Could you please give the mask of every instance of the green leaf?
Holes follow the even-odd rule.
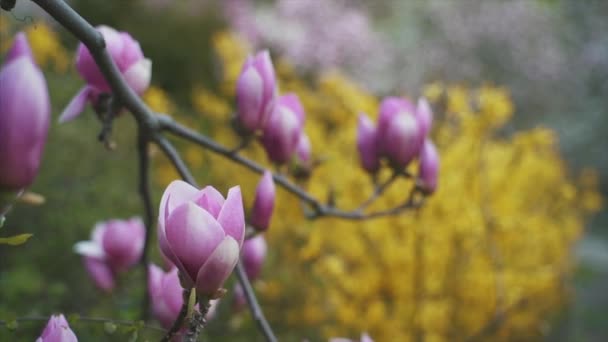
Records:
[[[131,335],[129,339],[129,342],[136,342],[138,338],[138,330],[135,330]]]
[[[11,236],[13,237],[0,238],[0,245],[5,244],[13,246],[17,246],[25,243],[34,234],[18,234],[20,235]]]

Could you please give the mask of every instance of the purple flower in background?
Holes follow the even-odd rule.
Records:
[[[119,32],[107,26],[100,26],[96,28],[102,35],[105,41],[106,47],[108,52],[124,78],[126,82],[136,94],[141,95],[149,86],[151,78],[151,68],[152,64],[151,60],[145,58],[138,42],[133,39],[131,35],[125,32]],[[95,103],[100,93],[110,93],[111,89],[104,76],[99,69],[92,55],[84,44],[80,43],[77,50],[76,59],[76,68],[80,74],[87,83],[70,102],[61,115],[59,119],[60,122],[66,122],[72,120],[84,111],[87,102]]]
[[[44,76],[35,63],[25,33],[17,33],[14,42],[7,54],[4,63],[0,70],[0,190],[16,191],[31,185],[38,173],[48,132],[50,117],[50,101],[46,82]]]
[[[215,188],[208,186],[200,190],[182,181],[174,181],[167,188],[162,196],[159,212],[158,234],[159,244],[162,252],[179,270],[184,286],[196,288],[198,294],[213,297],[231,273],[236,265],[244,239],[245,227],[244,213],[240,187],[236,186],[230,189],[225,199]]]
[[[51,316],[47,324],[40,337],[36,339],[36,342],[77,342],[78,340],[75,334],[70,328],[68,323],[63,315],[60,314]]]
[[[273,108],[276,95],[276,85],[275,74],[269,52],[266,50],[259,53],[255,56],[249,56],[246,61],[237,82],[237,89],[236,93],[237,103],[237,120],[240,126],[246,133],[250,133],[263,129]]]
[[[85,267],[92,278],[98,287],[106,291],[112,290],[114,286],[114,277],[116,273],[126,270],[138,262],[143,252],[145,236],[145,228],[140,218],[134,218],[127,220],[113,220],[97,223],[93,230],[90,241],[82,241],[77,243],[74,247],[76,253],[83,255]]]

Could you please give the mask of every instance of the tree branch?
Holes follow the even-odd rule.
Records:
[[[249,307],[252,315],[259,328],[263,333],[265,337],[267,342],[276,342],[277,340],[273,332],[271,327],[266,319],[262,310],[258,302],[254,291],[248,278],[245,270],[241,261],[239,260],[236,267],[236,271],[238,280],[243,289]]]
[[[192,289],[184,289],[183,294],[183,302],[182,307],[173,325],[166,334],[160,342],[169,342],[174,335],[180,330],[187,315],[189,299]]]
[[[150,190],[149,177],[149,156],[148,152],[149,138],[141,124],[138,128],[138,137],[137,141],[139,164],[139,193],[141,197],[144,211],[145,239],[143,251],[140,263],[144,271],[144,296],[142,300],[142,319],[147,319],[149,315],[149,293],[147,284],[149,273],[148,269],[150,244],[151,240],[153,223],[153,213]]]
[[[300,199],[305,203],[311,207],[311,213],[306,216],[310,219],[315,219],[328,216],[351,220],[364,220],[399,214],[410,209],[421,207],[422,201],[416,202],[409,200],[404,203],[390,209],[367,213],[357,209],[350,211],[342,210],[333,206],[324,204],[315,198],[306,191],[292,182],[282,175],[273,172],[273,178],[276,183]],[[157,117],[161,130],[165,130],[175,135],[200,146],[216,154],[220,155],[241,165],[258,174],[263,174],[267,169],[261,165],[237,153],[237,152],[222,145],[210,138],[198,132],[178,123],[168,116],[164,115],[158,115]]]
[[[157,136],[155,141],[170,160],[182,178],[187,182],[196,187],[198,186],[188,167],[184,162],[179,154],[175,148],[165,137],[161,136]]]

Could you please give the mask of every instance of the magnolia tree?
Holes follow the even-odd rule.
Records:
[[[250,282],[258,277],[268,249],[263,233],[270,227],[275,203],[275,187],[280,186],[302,201],[304,214],[310,219],[333,217],[349,220],[366,220],[384,216],[398,215],[421,206],[425,197],[436,191],[439,159],[435,146],[429,138],[433,114],[425,98],[415,103],[403,98],[389,97],[381,103],[378,123],[372,122],[365,113],[359,115],[356,147],[362,168],[369,173],[373,195],[352,211],[336,207],[331,200],[325,203],[310,194],[295,181],[305,179],[314,171],[316,162],[311,155],[311,143],[303,128],[306,116],[297,94],[279,94],[273,64],[268,50],[246,59],[236,86],[236,111],[232,125],[241,138],[239,146],[228,147],[171,119],[168,115],[154,112],[138,97],[149,87],[153,65],[131,35],[106,26],[93,27],[62,0],[33,0],[80,41],[76,53],[76,67],[85,84],[60,115],[59,122],[64,123],[76,118],[90,105],[102,123],[99,140],[109,147],[113,120],[131,115],[137,123],[137,142],[139,161],[139,191],[144,209],[143,218],[99,222],[93,229],[90,240],[76,243],[74,249],[83,259],[84,266],[98,288],[111,292],[117,285],[116,279],[139,264],[145,271],[146,292],[142,304],[142,317],[145,321],[150,312],[163,326],[163,341],[175,340],[194,341],[214,314],[215,307],[227,291],[223,286],[232,273],[236,273],[238,282],[234,288],[235,310],[248,306],[261,334],[269,341],[277,340],[258,303]],[[50,101],[44,75],[35,63],[25,35],[19,32],[5,58],[0,73],[0,161],[1,219],[9,214],[10,206],[32,183],[38,171],[50,121]],[[243,166],[261,176],[250,211],[246,216],[238,179],[225,195],[210,185],[200,187],[168,137],[175,136]],[[154,204],[150,194],[148,148],[153,144],[160,148],[183,178],[168,185],[158,205]],[[371,212],[368,207],[399,178],[407,178],[416,184],[399,205]],[[76,341],[77,337],[62,314],[50,318],[38,341]],[[239,153],[242,148],[255,143],[260,143],[277,169],[274,173]],[[150,249],[158,244],[165,263],[162,267],[149,263]],[[419,167],[417,174],[409,174],[405,168],[417,158]],[[378,176],[382,168],[392,169],[392,175],[385,180]],[[88,321],[120,324],[124,321],[97,319],[89,316]],[[11,10],[14,1],[2,1],[2,9]],[[18,243],[18,236],[2,239],[6,243]],[[152,241],[152,230],[156,225],[157,241]],[[371,337],[363,333],[360,341],[371,341]]]

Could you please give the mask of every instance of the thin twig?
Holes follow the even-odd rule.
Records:
[[[259,328],[262,332],[268,342],[276,342],[277,340],[258,302],[254,291],[248,278],[242,262],[239,260],[236,267],[236,271],[238,280],[241,286],[242,287],[252,315]]]
[[[192,175],[189,169],[182,159],[178,152],[168,139],[162,136],[157,136],[155,141],[165,154],[170,160],[175,167],[182,178],[187,182],[194,186],[198,187],[196,181]]]
[[[173,336],[180,330],[186,317],[188,309],[188,305],[189,299],[192,289],[184,289],[183,294],[183,302],[182,307],[173,325],[165,335],[161,341],[162,342],[166,342],[170,341]]]
[[[147,284],[149,273],[148,267],[149,261],[149,254],[153,223],[153,211],[150,191],[149,170],[149,156],[148,152],[149,140],[144,128],[140,125],[138,128],[138,137],[137,141],[139,164],[139,193],[141,197],[144,211],[145,239],[143,251],[140,263],[144,271],[144,284]],[[142,299],[142,319],[147,319],[149,315],[149,299],[148,286],[144,286],[144,295]]]
[[[355,210],[359,211],[363,211],[365,209],[375,201],[379,196],[383,194],[390,185],[399,177],[400,173],[398,172],[394,172],[388,180],[381,184],[376,186],[372,195],[365,201]]]
[[[110,323],[118,325],[127,326],[134,326],[142,323],[140,321],[121,320],[115,319],[106,318],[98,317],[94,317],[78,316],[77,320],[78,322],[93,323]],[[30,316],[26,317],[20,317],[15,319],[14,321],[19,322],[35,322],[42,321],[44,322],[49,320],[50,316]],[[142,327],[147,329],[156,331],[164,333],[165,331],[164,329],[158,326],[143,324]],[[0,325],[7,325],[12,321],[0,320]]]

